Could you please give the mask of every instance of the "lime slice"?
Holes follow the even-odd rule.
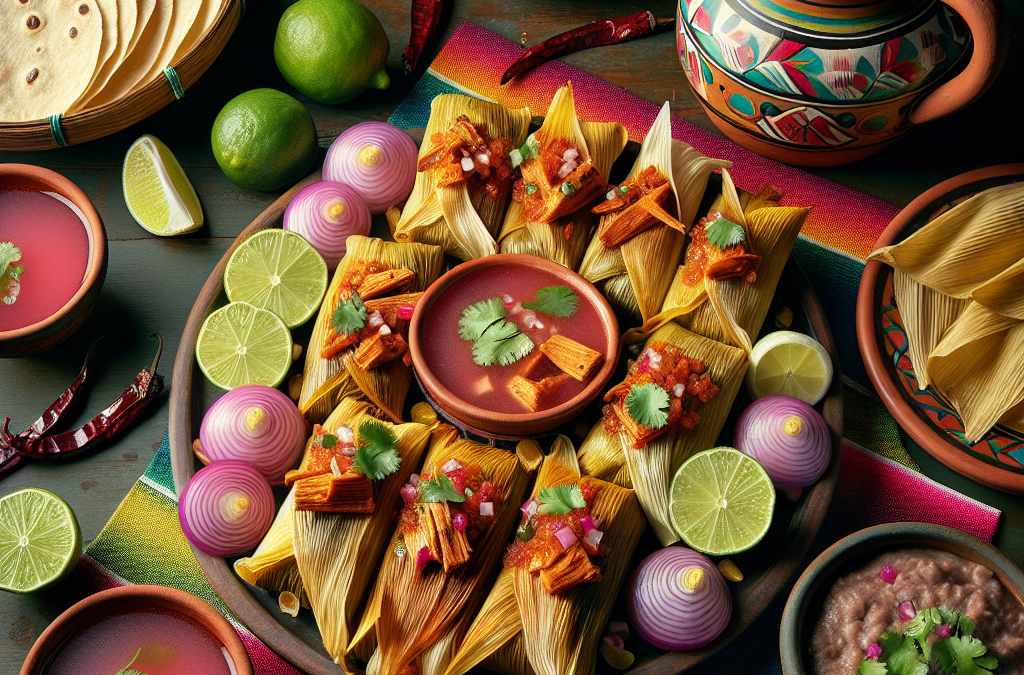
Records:
[[[0,498],[0,590],[26,594],[53,586],[73,570],[82,553],[82,540],[79,525],[73,511],[64,500],[50,492],[36,488],[27,488]]]
[[[832,365],[828,354],[822,345],[806,334],[790,331],[777,331],[767,335],[755,344],[750,355],[750,365],[746,379],[747,392],[755,399],[774,394],[783,394],[798,398],[812,405],[818,403],[828,391],[833,375]]]
[[[290,329],[304,324],[317,310],[327,287],[327,266],[320,254],[300,235],[294,232],[274,228],[261,231],[249,237],[232,253],[225,270],[224,285],[229,300],[247,302],[257,307],[271,311],[280,317]]]
[[[166,145],[153,136],[147,134],[136,140],[130,147],[126,155],[122,172],[123,191],[126,204],[132,216],[145,230],[160,236],[169,236],[195,231],[203,225],[203,215],[197,195],[179,163]]]
[[[229,390],[245,384],[262,384],[276,388],[284,379],[292,361],[292,340],[290,332],[281,319],[273,313],[242,302],[233,302],[210,314],[201,328],[196,345],[196,357],[202,371],[214,385]]]
[[[771,523],[775,502],[775,490],[767,473],[757,461],[733,448],[720,447],[698,453],[683,463],[672,480],[670,491],[670,515],[676,531],[691,548],[710,555],[728,555],[747,550],[763,538]]]

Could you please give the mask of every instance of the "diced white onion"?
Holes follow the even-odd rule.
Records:
[[[487,502],[481,502],[479,506],[480,516],[483,517],[492,517],[494,513],[493,502]]]
[[[472,171],[474,168],[474,163],[471,157],[463,157],[461,161],[461,168],[466,172]]]

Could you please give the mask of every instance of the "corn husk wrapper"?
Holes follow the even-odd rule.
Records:
[[[437,425],[424,466],[439,465],[450,459],[478,466],[502,497],[490,528],[477,543],[467,562],[447,574],[435,566],[426,567],[422,573],[416,568],[416,551],[407,551],[404,557],[386,556],[380,569],[376,584],[349,652],[350,657],[372,664],[373,671],[382,675],[401,675],[409,665],[418,661],[421,675],[439,674],[450,657],[449,647],[430,649],[454,632],[449,645],[456,644],[483,599],[483,592],[492,582],[509,536],[516,527],[531,475],[540,465],[542,456],[531,444],[521,444],[515,454],[462,439],[450,425]],[[390,541],[392,549],[400,541],[401,529],[399,525]],[[431,663],[439,670],[426,670]]]
[[[673,320],[696,333],[750,351],[766,317],[784,268],[810,208],[777,206],[781,195],[770,187],[754,197],[737,191],[727,170],[722,169],[723,184],[722,195],[711,207],[711,211],[719,211],[728,219],[745,226],[751,250],[763,258],[753,284],[738,278],[716,280],[705,279],[691,286],[684,282],[685,266],[679,266],[660,312],[645,323],[637,337]]]
[[[520,204],[513,200],[506,214],[498,241],[501,253],[525,253],[542,257],[574,270],[578,267],[599,217],[589,212],[589,205],[576,213],[551,223],[532,222],[527,219]],[[581,159],[588,157],[607,183],[612,166],[625,147],[628,137],[625,127],[618,123],[579,122],[574,105],[571,82],[557,91],[540,130],[546,138],[566,138],[578,148]],[[564,231],[571,225],[571,235],[567,240]]]
[[[358,672],[344,659],[380,559],[388,544],[395,511],[400,501],[399,491],[419,465],[431,435],[427,426],[416,423],[394,425],[377,419],[397,436],[402,461],[400,469],[375,485],[375,508],[372,514],[338,514],[293,510],[291,521],[295,558],[326,649],[346,673]],[[343,424],[353,429],[358,443],[359,425],[374,418],[367,403],[346,398],[327,419],[325,427],[332,430]]]
[[[635,236],[618,248],[607,249],[598,236],[617,218],[617,214],[607,214],[601,218],[597,233],[591,240],[580,266],[580,274],[593,284],[604,282],[603,290],[610,303],[618,310],[646,321],[660,310],[684,245],[685,235],[666,225],[658,225]],[[629,178],[652,165],[671,182],[675,199],[677,219],[688,227],[692,225],[711,173],[718,169],[731,166],[730,162],[708,158],[683,142],[672,139],[670,108],[667,101],[659,113],[641,147],[640,153],[629,174]]]
[[[250,584],[271,592],[289,591],[299,598],[303,607],[311,608],[295,559],[291,528],[291,522],[295,488],[289,491],[266,535],[251,556],[237,559],[233,566],[237,575]]]
[[[417,173],[413,189],[393,232],[396,242],[418,242],[440,246],[446,252],[464,261],[496,252],[495,236],[500,226],[511,195],[511,181],[497,200],[490,198],[483,189],[470,196],[466,184],[438,188],[434,169]],[[485,125],[489,138],[510,138],[513,147],[519,147],[525,140],[531,119],[529,108],[511,110],[497,104],[462,95],[442,94],[433,99],[421,149],[422,153],[431,147],[430,135],[447,132],[460,115],[466,115],[473,124]]]
[[[345,397],[364,398],[370,402],[391,421],[400,422],[405,401],[412,379],[411,370],[398,358],[366,372],[353,363],[354,350],[350,349],[331,359],[321,359],[324,342],[329,331],[341,283],[353,268],[362,261],[377,261],[394,268],[403,268],[415,272],[415,279],[411,291],[422,292],[441,275],[444,265],[443,251],[439,247],[420,244],[403,244],[360,236],[351,236],[346,241],[347,250],[332,279],[315,322],[306,355],[302,385],[298,405],[301,412],[312,422],[321,422]]]
[[[503,570],[445,675],[460,675],[476,665],[511,675],[589,675],[594,672],[599,644],[620,586],[626,575],[633,551],[644,529],[644,518],[632,490],[594,479],[599,488],[591,506],[592,512],[603,521],[604,539],[612,553],[601,563],[602,579],[598,582],[582,584],[560,595],[549,595],[538,576],[523,568],[507,568]],[[540,472],[533,494],[543,487],[578,482],[582,474],[569,438],[559,436]]]
[[[972,302],[945,334],[928,359],[927,370],[937,391],[953,405],[964,425],[966,438],[972,441],[980,440],[1007,411],[1024,401],[1024,322],[997,314],[979,303]]]
[[[655,533],[663,545],[667,546],[679,540],[669,518],[669,488],[671,480],[679,466],[693,454],[714,447],[744,378],[748,365],[746,353],[741,349],[723,344],[690,332],[671,322],[658,329],[650,336],[648,343],[665,342],[678,346],[688,357],[700,359],[706,364],[709,377],[721,389],[717,396],[699,408],[700,418],[695,430],[682,430],[673,436],[662,437],[639,449],[633,449],[633,438],[623,431],[612,436],[603,430],[603,420],[598,421],[584,442],[579,453],[581,467],[588,475],[605,476],[633,488]],[[623,466],[630,476],[629,484],[621,478]]]
[[[942,213],[900,243],[876,250],[867,258],[893,266],[893,291],[907,335],[909,353],[920,388],[931,387],[950,403],[964,424],[967,440],[979,440],[998,422],[1005,419],[1013,429],[1024,426],[1024,414],[1017,410],[1024,398],[1024,189],[1017,183],[984,190]]]
[[[1002,426],[1023,434],[1024,434],[1024,402],[1021,402],[1009,410],[999,419],[998,424]]]

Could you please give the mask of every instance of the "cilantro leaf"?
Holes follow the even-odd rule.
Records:
[[[632,386],[625,400],[628,413],[637,423],[652,429],[659,429],[665,426],[668,420],[668,412],[670,405],[670,398],[665,389],[654,383],[645,384]]]
[[[706,226],[705,231],[708,243],[717,248],[724,249],[737,244],[745,240],[746,234],[742,225],[729,220],[721,216],[717,219]]]
[[[882,656],[878,659],[885,662],[889,674],[894,675],[928,675],[928,665],[918,650],[916,642],[912,637],[889,630],[877,640],[882,649]]]
[[[457,491],[449,478],[444,474],[439,474],[435,477],[421,482],[419,486],[419,501],[424,502],[435,503],[447,501],[460,503],[465,501],[465,496]]]
[[[564,515],[577,508],[582,508],[587,505],[577,484],[564,484],[555,486],[542,488],[538,491],[537,498],[539,505],[538,512],[542,514],[549,514]]]
[[[931,645],[928,641],[928,637],[932,631],[934,627],[942,623],[942,617],[938,607],[920,610],[914,618],[904,626],[904,632],[915,640],[918,644],[926,661],[930,658]]]
[[[339,333],[350,334],[362,329],[365,325],[367,314],[364,304],[357,291],[352,291],[347,297],[341,300],[332,315],[332,325]]]
[[[577,311],[578,303],[578,298],[574,291],[564,286],[552,286],[542,288],[537,291],[537,300],[533,302],[522,303],[524,308],[546,314],[565,318],[570,317]]]
[[[321,447],[325,449],[329,449],[335,447],[338,442],[338,438],[331,434],[325,434],[320,438],[320,443]]]
[[[359,428],[360,445],[352,459],[352,469],[374,480],[381,480],[398,470],[401,464],[401,458],[397,446],[398,440],[396,435],[389,429],[378,422],[367,420],[362,423]]]
[[[986,657],[987,648],[983,643],[975,638],[966,635],[961,637],[951,636],[939,640],[933,645],[932,652],[935,661],[946,675],[991,675],[992,670],[998,665],[997,660],[992,656]]]
[[[515,168],[520,164],[527,159],[539,157],[540,145],[534,134],[530,134],[526,139],[523,145],[520,148],[512,150],[509,155],[512,167]]]
[[[129,663],[120,669],[116,675],[147,675],[144,673],[130,668],[138,658],[142,650],[141,646],[135,654]]]
[[[863,659],[858,670],[858,675],[888,675],[889,672],[885,663],[879,661]]]
[[[502,299],[495,297],[471,305],[463,310],[463,315],[459,322],[459,334],[462,339],[471,341],[476,340],[491,326],[506,316],[506,311]]]
[[[8,267],[10,265],[21,260],[22,254],[19,248],[10,242],[0,242],[0,275],[4,274]]]
[[[490,366],[496,362],[503,366],[509,365],[524,357],[533,351],[535,345],[529,337],[519,331],[518,327],[514,323],[503,320],[490,326],[474,343],[472,350],[474,362],[483,366]]]

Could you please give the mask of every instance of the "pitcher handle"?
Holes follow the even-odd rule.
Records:
[[[964,20],[971,32],[973,45],[973,54],[965,69],[953,78],[920,99],[908,118],[912,124],[925,123],[954,113],[980,97],[995,81],[1007,56],[1008,43],[995,0],[943,0],[946,4],[957,12]]]

